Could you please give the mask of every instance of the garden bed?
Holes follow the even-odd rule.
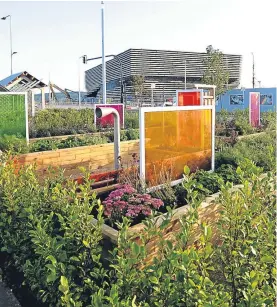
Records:
[[[207,196],[198,209],[198,223],[194,225],[192,233],[189,239],[188,246],[196,245],[202,233],[200,224],[204,223],[212,229],[212,236],[211,240],[214,245],[218,243],[218,233],[217,222],[220,216],[220,209],[221,207],[217,200],[220,196],[220,192]],[[164,228],[159,229],[159,236],[155,236],[151,237],[146,245],[147,256],[143,265],[151,264],[154,258],[159,258],[160,248],[159,249],[160,236],[161,234],[164,240],[170,240],[173,244],[176,242],[176,238],[174,234],[179,232],[181,227],[180,219],[187,215],[190,209],[190,205],[185,205],[173,210],[173,214],[168,225]],[[108,255],[109,251],[108,250],[113,248],[114,245],[117,245],[120,231],[106,224],[102,225],[102,232],[105,239],[105,249],[104,254]],[[139,245],[142,244],[140,237],[143,233],[145,229],[145,225],[142,222],[128,228],[128,234],[131,240]],[[166,214],[163,214],[154,218],[153,221],[158,229],[166,218]],[[238,190],[244,186],[242,185],[236,185],[230,189],[230,193]],[[93,223],[97,223],[96,218]]]
[[[60,149],[53,151],[48,151],[24,154],[14,157],[15,161],[18,166],[36,164],[36,169],[38,174],[43,177],[47,172],[50,166],[53,170],[61,168],[65,170],[65,175],[66,177],[70,176],[77,177],[81,175],[80,167],[85,167],[88,171],[96,173],[113,170],[114,168],[114,143],[109,143],[107,144],[77,147],[65,149]],[[122,142],[121,143],[121,152],[122,162],[124,166],[127,166],[130,162],[132,158],[132,153],[139,153],[139,140]]]

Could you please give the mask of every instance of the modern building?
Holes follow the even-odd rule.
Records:
[[[202,78],[206,68],[204,61],[208,57],[207,53],[190,52],[163,50],[135,49],[128,49],[106,62],[107,100],[114,102],[120,102],[120,86],[121,76],[120,72],[122,69],[122,78],[125,89],[124,97],[126,102],[143,102],[147,103],[151,101],[151,94],[153,94],[155,103],[160,103],[175,96],[178,89],[192,88],[194,83],[201,83]],[[223,54],[225,68],[229,73],[229,88],[235,88],[239,86],[240,78],[242,55]],[[102,81],[102,64],[85,71],[85,78],[86,88],[88,92],[92,92],[92,96],[101,97]],[[134,75],[138,80],[134,83]]]
[[[228,91],[219,97],[216,103],[216,111],[218,112],[223,109],[231,112],[235,110],[241,110],[249,108],[249,98],[251,92],[255,92],[260,93],[260,112],[272,111],[276,111],[277,88],[249,88],[247,89],[235,89]]]

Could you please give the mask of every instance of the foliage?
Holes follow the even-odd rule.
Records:
[[[214,241],[212,228],[203,221],[200,226],[201,234],[196,246],[191,240],[195,224],[199,222],[198,210],[203,196],[199,191],[200,183],[197,183],[196,174],[191,174],[188,167],[184,167],[184,178],[182,184],[186,201],[189,205],[187,215],[177,219],[180,227],[172,232],[170,222],[174,215],[170,208],[163,217],[151,216],[143,221],[145,228],[143,232],[133,234],[128,231],[131,220],[125,216],[118,226],[119,230],[118,244],[111,252],[109,269],[104,270],[101,262],[101,229],[103,222],[102,214],[103,208],[89,192],[91,183],[88,179],[80,186],[81,196],[76,194],[77,184],[58,176],[40,185],[31,167],[22,168],[17,174],[12,163],[5,161],[0,166],[0,246],[2,251],[9,255],[16,268],[24,273],[25,282],[37,296],[39,301],[43,301],[49,306],[70,306],[89,307],[102,306],[123,307],[139,306],[143,307],[208,306],[274,306],[276,287],[275,280],[276,270],[274,262],[275,249],[275,226],[276,212],[275,179],[271,172],[264,178],[260,177],[262,169],[258,168],[251,161],[244,159],[237,170],[237,175],[244,187],[230,193],[231,183],[224,184],[223,180],[219,180],[221,191],[219,202],[222,206],[216,240]],[[149,259],[153,237],[155,239],[156,257],[150,264]],[[94,209],[98,214],[96,223],[93,219],[91,213]]]
[[[42,137],[49,136],[66,135],[71,134],[93,132],[95,131],[94,120],[94,113],[93,109],[88,108],[86,109],[77,110],[75,109],[49,109],[43,110],[37,113],[35,117],[31,118],[29,123],[30,137]]]
[[[77,147],[82,146],[94,145],[107,143],[110,141],[107,136],[104,135],[100,136],[88,136],[90,135],[82,137],[72,136],[64,140],[54,139],[38,140],[34,142],[30,145],[30,152],[38,152],[43,151],[60,149]]]
[[[227,182],[231,182],[231,183],[235,184],[239,183],[239,176],[237,175],[235,167],[229,164],[223,164],[218,168],[216,169],[216,173],[222,178],[225,183]]]
[[[68,181],[59,176],[40,185],[31,167],[25,167],[16,172],[11,162],[1,163],[0,170],[0,250],[10,256],[10,260],[19,272],[24,272],[25,283],[37,297],[39,301],[46,302],[50,306],[86,306],[89,301],[89,293],[97,292],[105,281],[106,272],[102,267],[100,260],[101,248],[99,242],[101,240],[102,208],[98,203],[94,195],[89,196],[90,182],[86,179],[84,185],[80,186],[80,198],[76,191],[76,183]],[[98,222],[92,224],[91,210],[98,208]]]
[[[273,192],[274,191],[275,181],[271,173],[268,173],[266,177],[262,179],[260,177],[261,171],[249,160],[245,160],[242,167],[237,170],[243,184],[243,188],[236,192],[230,193],[231,184],[229,183],[221,187],[221,196],[219,201],[223,209],[221,219],[219,223],[221,234],[222,245],[216,250],[215,256],[220,274],[224,281],[225,287],[231,295],[230,306],[274,306],[276,291],[275,277],[276,273],[274,255],[276,255],[275,236],[275,231],[276,213],[275,209],[276,203],[276,198]]]
[[[135,111],[125,111],[125,129],[130,129],[128,128],[137,129],[139,128],[139,112]]]
[[[262,112],[261,115],[261,125],[266,129],[271,130],[275,130],[276,132],[276,120],[277,120],[276,116],[276,112],[272,111],[273,112],[270,111],[266,112]]]
[[[232,148],[228,148],[220,152],[216,153],[215,164],[216,169],[223,164],[229,164],[233,166],[233,167],[237,167],[240,161],[244,160],[245,157],[250,157],[255,162],[258,167],[263,167],[265,171],[271,170],[276,167],[275,155],[276,149],[276,137],[274,131],[270,132],[266,132],[262,135],[249,137],[242,139],[235,144]]]
[[[143,101],[144,95],[148,94],[147,93],[145,86],[145,83],[144,76],[140,75],[134,75],[133,77],[132,75],[131,81],[132,89],[134,93],[136,99],[140,106]]]
[[[228,71],[226,71],[224,63],[224,54],[218,49],[214,49],[213,46],[209,45],[206,49],[207,55],[206,59],[204,61],[205,67],[206,65],[203,77],[203,83],[205,84],[216,85],[216,94],[217,96],[223,94],[226,90],[226,86],[229,82],[229,75]]]
[[[126,184],[121,186],[116,190],[111,192],[107,198],[103,201],[104,209],[104,213],[110,220],[113,225],[116,221],[121,221],[123,216],[129,217],[134,219],[151,215],[152,210],[156,210],[163,206],[163,202],[159,199],[153,198],[148,194],[140,194],[131,186]]]
[[[27,144],[26,139],[19,135],[2,135],[4,136],[0,136],[0,150],[3,152],[10,152],[11,154],[20,153],[27,153],[29,150]]]
[[[195,174],[194,178],[197,180],[198,184],[200,184],[206,189],[205,193],[206,195],[211,194],[217,193],[220,187],[220,177],[217,173],[213,172],[209,172],[202,170],[198,170]]]

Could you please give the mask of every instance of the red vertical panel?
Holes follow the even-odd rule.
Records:
[[[260,93],[252,92],[250,92],[249,103],[250,121],[251,126],[254,127],[258,127],[260,124]]]
[[[198,92],[179,92],[178,95],[178,106],[200,106],[201,102],[201,99],[200,92],[196,91]]]
[[[120,118],[120,125],[122,129],[124,126],[124,108],[123,104],[118,105],[112,104],[104,104],[102,105],[96,105],[96,107],[102,107],[100,108],[110,107],[115,109],[118,111]],[[97,117],[96,122],[97,126],[100,126],[104,128],[108,127],[112,127],[114,126],[114,122],[113,115],[108,115],[104,117],[99,119]]]

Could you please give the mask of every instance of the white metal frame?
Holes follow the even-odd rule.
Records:
[[[145,178],[145,113],[154,112],[163,112],[180,111],[203,110],[212,110],[212,122],[211,120],[212,128],[212,138],[211,142],[212,150],[211,167],[211,171],[214,171],[215,165],[215,105],[208,105],[206,106],[188,106],[166,107],[168,108],[160,107],[145,107],[139,109],[139,122],[140,144],[140,177],[144,182]],[[178,179],[171,182],[172,187],[173,186],[183,181],[182,179]],[[158,186],[149,188],[147,191],[150,191],[161,188],[164,185],[160,185]]]
[[[202,106],[204,101],[203,98],[204,93],[203,95],[204,90],[202,89],[192,89],[188,90],[176,90],[176,95],[177,105],[178,107],[178,94],[180,93],[195,92],[200,92],[200,106]]]
[[[0,92],[0,95],[24,95],[25,97],[25,117],[26,133],[26,139],[28,145],[29,143],[29,135],[28,118],[28,99],[27,92]]]
[[[251,111],[252,113],[251,106],[251,94],[255,94],[258,95],[258,99],[259,111],[259,125],[261,124],[260,119],[261,121],[261,113],[260,109],[261,111],[260,98],[260,94],[261,96],[260,92],[249,92],[249,122],[251,126]]]
[[[123,110],[123,124],[122,128],[124,129],[125,125],[125,111],[124,104],[95,104],[93,105],[94,113],[94,124],[96,128],[96,113],[95,111],[97,107],[104,107],[102,106],[106,107],[121,106],[122,106]]]

